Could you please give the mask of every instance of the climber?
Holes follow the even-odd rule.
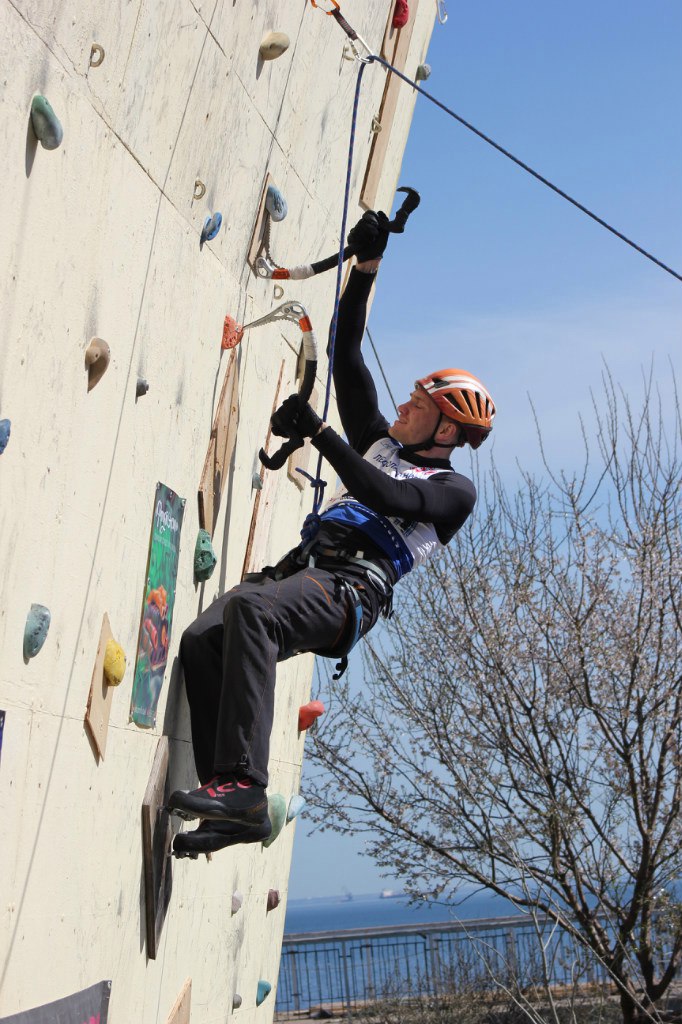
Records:
[[[276,663],[298,652],[312,652],[340,658],[390,610],[394,583],[447,544],[471,513],[476,499],[473,483],[450,466],[451,453],[466,443],[477,449],[492,429],[495,408],[488,391],[473,375],[459,369],[446,369],[420,378],[392,425],[379,412],[375,385],[360,353],[369,296],[389,236],[384,213],[367,212],[347,238],[357,249],[357,266],[352,269],[340,306],[333,373],[339,412],[347,443],[294,394],[272,416],[273,431],[280,436],[308,436],[340,477],[341,486],[316,515],[307,518],[300,543],[275,566],[264,569],[216,600],[183,634],[180,650],[190,710],[193,747],[200,789],[173,792],[168,807],[186,819],[204,818],[197,830],[175,836],[175,855],[189,856],[267,837],[270,829],[267,800],[269,738],[273,720]]]

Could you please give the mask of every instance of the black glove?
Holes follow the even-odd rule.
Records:
[[[271,417],[272,430],[277,436],[288,437],[311,437],[316,433],[323,422],[307,402],[302,405],[298,393],[287,398]]]
[[[390,228],[388,219],[384,211],[367,211],[351,230],[348,235],[348,243],[355,251],[358,262],[362,262],[380,258],[383,254],[387,245]]]

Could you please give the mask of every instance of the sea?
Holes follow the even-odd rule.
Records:
[[[510,916],[518,912],[512,903],[499,897],[479,891],[460,892],[456,901],[414,902],[400,892],[385,890],[381,893],[353,894],[349,893],[332,896],[290,899],[287,904],[284,935],[383,926],[445,922]]]

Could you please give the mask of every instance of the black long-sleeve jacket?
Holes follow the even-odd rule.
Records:
[[[316,540],[319,545],[361,552],[363,557],[380,565],[393,582],[448,542],[465,521],[475,505],[476,495],[472,481],[453,470],[448,460],[403,453],[401,446],[388,435],[389,423],[379,411],[376,388],[361,351],[368,301],[374,276],[353,269],[341,301],[335,349],[334,382],[341,421],[349,443],[328,426],[312,442],[336,470],[343,486],[321,509],[322,524]]]

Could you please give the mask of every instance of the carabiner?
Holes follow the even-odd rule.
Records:
[[[339,3],[334,0],[311,0],[312,6],[320,10],[327,15],[333,15],[335,10],[339,10]]]
[[[448,15],[445,6],[445,0],[436,0],[438,22],[439,21],[442,26],[448,21]]]

